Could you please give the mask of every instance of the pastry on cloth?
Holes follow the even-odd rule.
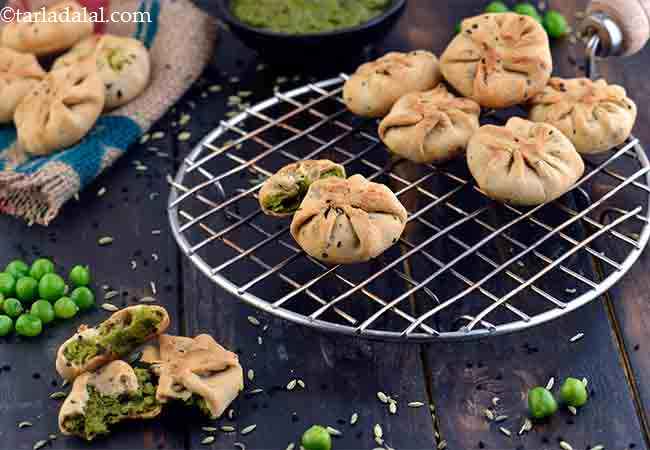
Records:
[[[151,71],[151,65],[149,53],[141,41],[134,38],[107,34],[102,36],[93,35],[80,42],[66,53],[58,58],[53,65],[52,70],[77,64],[89,57],[95,57],[100,78],[104,83],[106,90],[105,110],[110,110],[126,104],[143,92],[149,83]]]
[[[443,162],[453,158],[463,152],[471,136],[479,127],[480,106],[471,99],[458,98],[448,91],[444,85],[440,84],[434,90],[407,94],[397,101],[387,116],[383,118],[379,126],[379,135],[386,146],[394,153],[417,163]]]
[[[625,89],[621,86],[608,84],[605,80],[592,81],[586,78],[565,79],[553,77],[542,92],[531,99],[532,106],[529,116],[531,121],[548,123],[556,127],[568,137],[581,154],[590,154],[603,152],[623,143],[630,135],[637,116],[637,108],[634,102],[627,97]]]
[[[471,137],[467,150],[467,160],[469,168],[478,185],[485,194],[495,200],[518,205],[535,205],[550,201],[563,195],[580,178],[584,171],[584,164],[581,157],[567,137],[556,128],[548,124],[536,123],[513,116],[504,127],[488,125],[482,127]]]
[[[20,102],[47,74],[40,65],[34,55],[30,54],[21,53],[8,48],[0,47],[0,123],[8,123],[12,121],[16,107]]]
[[[164,308],[154,305],[138,305],[125,308],[114,313],[106,320],[95,327],[80,326],[77,332],[60,346],[57,353],[56,366],[57,371],[64,379],[71,380],[84,372],[98,368],[110,361],[118,359],[128,355],[138,347],[162,333],[168,328],[170,321],[169,315]]]
[[[307,254],[323,262],[342,264],[364,262],[376,257],[396,242],[404,230],[407,218],[407,211],[394,194],[387,186],[369,181],[361,175],[357,174],[347,179],[343,179],[331,177],[314,182],[309,189],[299,209],[294,215],[291,225],[291,234]]]
[[[345,168],[341,165],[328,160],[304,160],[285,166],[266,180],[263,185],[258,196],[260,205],[265,214],[275,216],[288,216],[293,214],[299,207],[310,185],[316,180],[328,177],[346,178]]]
[[[68,49],[84,38],[92,34],[94,26],[86,9],[74,0],[65,0],[46,8],[44,17],[41,10],[32,13],[32,19],[40,18],[42,20],[24,21],[16,21],[6,24],[2,30],[2,45],[23,53],[30,53],[41,56],[57,53]]]
[[[418,50],[407,53],[390,52],[376,60],[361,65],[350,77],[345,83],[343,89],[343,99],[348,109],[358,115],[366,117],[381,117],[387,114],[392,106],[399,98],[408,93],[429,90],[436,86],[441,79],[438,60],[434,54],[423,50]]]
[[[61,407],[58,419],[60,431],[65,435],[73,435],[78,436],[89,441],[98,436],[108,434],[112,425],[128,419],[147,419],[155,417],[161,413],[162,407],[155,397],[155,375],[147,368],[133,368],[124,361],[116,360],[93,372],[86,372],[75,379],[70,393],[65,400]]]
[[[167,335],[160,335],[158,347],[147,346],[143,352],[142,361],[151,364],[154,371],[159,377],[156,398],[161,403],[166,403],[170,400],[180,400],[190,405],[197,405],[202,412],[213,419],[219,418],[243,388],[243,370],[236,354],[225,349],[206,333],[193,338]]]
[[[33,155],[47,155],[66,148],[80,141],[92,128],[103,110],[105,98],[105,88],[94,64],[88,62],[52,71],[26,95],[15,111],[14,120],[16,125],[19,145],[22,150]]]
[[[442,55],[440,67],[444,78],[461,94],[476,101],[482,106],[493,108],[504,108],[524,102],[542,90],[549,79],[552,69],[552,61],[548,37],[543,27],[532,17],[510,13],[498,13],[496,14],[485,14],[466,19],[461,23],[461,31],[451,42]]]

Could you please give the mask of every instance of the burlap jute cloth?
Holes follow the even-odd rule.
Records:
[[[109,11],[148,13],[149,21],[115,22],[96,24],[95,31],[137,37],[149,48],[152,62],[151,80],[145,92],[128,104],[107,114],[102,115],[90,133],[78,144],[49,156],[29,158],[16,147],[16,131],[13,125],[0,126],[0,212],[23,218],[29,223],[48,224],[55,218],[63,205],[101,173],[108,168],[177,101],[200,75],[211,56],[216,34],[216,23],[212,18],[193,5],[190,0],[79,0],[90,10],[105,9],[104,17],[108,19]],[[36,11],[43,5],[56,4],[57,0],[17,0],[8,2],[8,6]]]

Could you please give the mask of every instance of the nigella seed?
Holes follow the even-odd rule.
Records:
[[[337,244],[337,248],[340,248],[342,244],[342,243],[340,240]]]
[[[328,258],[328,254],[324,252],[323,254],[322,252],[322,257],[324,258]]]

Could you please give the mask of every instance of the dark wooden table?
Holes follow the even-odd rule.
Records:
[[[167,224],[166,205],[169,190],[165,179],[198,140],[224,116],[228,96],[242,90],[253,90],[255,101],[269,97],[276,77],[295,75],[272,66],[257,72],[259,57],[223,32],[212,64],[191,91],[155,127],[165,137],[131,149],[128,155],[71,203],[49,228],[31,227],[5,216],[0,221],[0,251],[3,261],[49,255],[65,270],[77,262],[91,265],[98,294],[105,283],[121,293],[112,301],[122,307],[151,292],[150,281],[156,282],[159,302],[167,307],[173,319],[171,331],[188,335],[209,332],[226,346],[238,352],[245,369],[255,370],[255,378],[246,388],[263,387],[264,393],[253,396],[242,395],[234,404],[235,418],[218,421],[240,429],[255,423],[258,429],[247,435],[220,432],[211,448],[229,448],[241,441],[250,449],[283,449],[313,423],[331,425],[344,433],[334,441],[336,450],[374,448],[372,425],[381,424],[387,444],[396,449],[471,449],[558,449],[562,439],[578,450],[602,444],[607,450],[647,449],[650,400],[650,348],[648,344],[650,316],[648,271],[650,266],[647,251],[627,276],[603,297],[559,320],[516,334],[476,342],[415,345],[381,343],[323,334],[254,311],[206,279],[180,254]],[[108,315],[101,309],[47,329],[39,339],[0,339],[0,449],[31,449],[35,442],[57,432],[58,402],[48,396],[61,387],[53,365],[56,348],[71,332],[73,324],[95,323]],[[435,1],[412,0],[398,26],[377,50],[427,48],[441,53],[460,18],[478,13],[485,2],[474,0]],[[209,425],[209,420],[170,409],[158,420],[124,425],[109,438],[94,444],[94,448],[127,449],[153,448],[172,449],[203,448],[201,426]],[[531,386],[543,384],[552,376],[558,380],[570,375],[588,377],[591,400],[575,417],[563,410],[552,420],[521,436],[517,434],[525,414],[525,394]],[[600,67],[607,80],[623,84],[640,107],[635,134],[644,142],[650,142],[647,77],[650,48],[630,59],[605,61]],[[569,77],[581,74],[580,51],[567,41],[554,44],[555,73]],[[571,18],[585,6],[582,1],[556,0],[549,3]],[[90,448],[80,440],[59,436],[49,444],[53,448]],[[399,399],[400,408],[394,416],[376,397],[379,390]],[[483,412],[499,396],[497,414],[509,416],[501,423],[486,421]],[[284,385],[294,377],[305,381],[305,390],[285,391]],[[266,332],[249,324],[247,316],[254,315],[269,328]],[[97,238],[108,235],[116,239],[110,247],[98,247]],[[181,128],[193,132],[190,141],[180,142],[176,138]],[[330,66],[332,74],[352,69],[348,64]],[[192,116],[184,128],[176,124],[183,112]],[[137,172],[133,165],[137,159],[149,167],[148,172]],[[168,159],[146,150],[151,146],[171,155]],[[586,335],[573,344],[569,340],[579,330]],[[426,404],[420,409],[405,406],[412,400]],[[222,84],[223,92],[209,92],[209,85]],[[360,418],[354,427],[348,421],[355,411]],[[18,429],[20,421],[30,421],[34,426]],[[512,438],[502,434],[499,427],[512,430]],[[313,75],[306,71],[296,85]],[[108,191],[100,198],[97,193],[103,186]],[[614,255],[623,249],[608,248]],[[233,75],[241,80],[230,84]]]

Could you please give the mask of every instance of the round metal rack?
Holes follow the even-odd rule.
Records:
[[[513,332],[557,318],[599,297],[627,272],[643,250],[650,236],[650,164],[641,145],[635,137],[597,159],[587,159],[585,174],[565,197],[530,209],[497,203],[485,197],[474,183],[463,160],[442,166],[418,165],[390,157],[376,133],[377,121],[354,117],[343,105],[340,95],[346,75],[341,76],[281,93],[246,110],[212,130],[186,157],[172,182],[168,213],[173,233],[183,253],[211,280],[250,305],[291,321],[324,330],[384,340],[422,341],[471,338]],[[256,195],[264,179],[291,161],[324,157],[345,165],[348,173],[359,173],[391,187],[409,211],[409,225],[398,243],[377,259],[365,264],[331,267],[307,256],[289,234],[289,220],[266,217],[261,213]],[[502,123],[516,111],[489,111],[483,114],[482,123]],[[591,59],[596,57],[598,38],[590,42]]]

